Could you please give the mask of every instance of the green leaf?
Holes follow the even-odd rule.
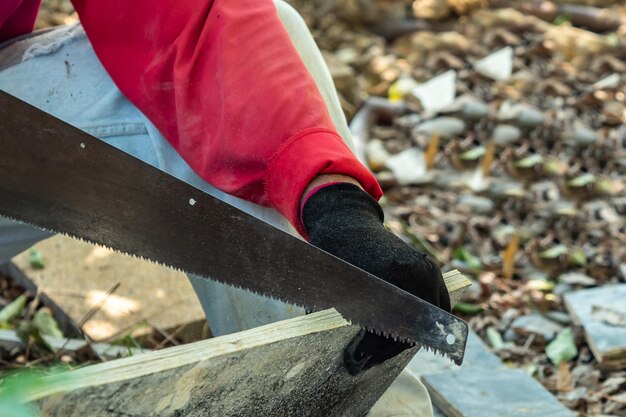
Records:
[[[45,335],[57,338],[63,338],[63,334],[59,328],[58,324],[46,309],[41,309],[36,312],[34,316],[33,321],[34,326],[38,329],[41,335]]]
[[[584,250],[580,249],[575,249],[571,251],[570,250],[568,257],[570,263],[579,266],[586,266],[587,262],[586,254],[585,254]]]
[[[569,181],[568,180],[568,185],[574,187],[583,187],[594,182],[595,181],[595,177],[594,175],[590,173],[586,173],[586,174],[581,175]]]
[[[560,14],[554,19],[552,23],[557,26],[566,24],[571,22],[571,16],[570,16],[566,14]]]
[[[606,40],[608,45],[614,48],[619,46],[620,42],[620,40],[619,35],[615,32],[613,32],[606,35]]]
[[[25,404],[10,400],[6,400],[0,399],[0,417],[37,417],[41,416],[40,412],[38,411],[36,407],[31,404],[27,403]]]
[[[541,291],[552,291],[555,286],[554,282],[543,279],[532,279],[528,281],[527,286],[529,289]]]
[[[38,406],[31,403],[25,403],[24,400],[30,394],[44,387],[48,388],[55,385],[64,385],[69,379],[68,373],[61,373],[55,368],[46,368],[46,375],[41,375],[30,370],[25,371],[21,370],[17,372],[6,375],[0,378],[0,417],[40,417],[41,413]]]
[[[7,323],[9,322],[18,316],[24,308],[26,304],[27,298],[24,293],[3,308],[0,312],[0,324]]]
[[[483,307],[479,305],[468,303],[464,303],[460,302],[462,303],[457,303],[453,308],[453,310],[464,314],[474,315],[479,313],[483,311]]]
[[[501,335],[495,328],[490,326],[486,330],[486,336],[488,341],[492,348],[497,350],[502,348],[504,347],[504,343],[503,339]]]
[[[39,250],[35,248],[31,248],[29,254],[28,260],[30,265],[33,269],[43,269],[45,266],[45,261],[42,254]]]
[[[566,246],[564,245],[558,245],[544,251],[540,253],[540,257],[547,259],[552,259],[557,258],[562,255],[567,254],[568,250]]]
[[[481,269],[481,262],[479,258],[471,254],[468,250],[463,247],[459,247],[454,250],[454,258],[458,260],[466,263],[470,269],[477,270]]]
[[[542,155],[538,154],[532,154],[516,162],[515,161],[515,166],[523,168],[530,168],[536,165],[543,163],[543,159]]]
[[[618,194],[618,190],[622,188],[619,184],[616,184],[611,178],[603,177],[598,180],[596,186],[597,190],[602,193],[611,195]]]
[[[546,354],[550,360],[555,366],[559,366],[561,362],[573,360],[578,353],[571,327],[561,330],[553,341],[547,345],[545,350]]]
[[[474,160],[478,159],[483,156],[486,152],[486,148],[482,146],[477,146],[479,147],[474,148],[462,153],[459,157],[463,160]]]
[[[544,164],[544,171],[551,175],[562,175],[565,171],[567,169],[567,165],[563,163],[563,162],[556,158],[547,158]]]
[[[18,325],[16,331],[17,336],[22,340],[24,344],[30,345],[32,349],[35,349],[45,354],[54,352],[54,350],[44,338],[41,333],[38,327],[31,321],[22,320]]]

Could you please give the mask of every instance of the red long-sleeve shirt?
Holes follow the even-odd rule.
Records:
[[[279,19],[272,0],[72,0],[83,26],[99,59],[120,90],[151,120],[195,172],[215,187],[244,199],[276,208],[304,235],[299,216],[299,203],[303,190],[319,174],[343,174],[356,178],[368,193],[377,199],[383,194],[371,173],[360,164],[336,132],[320,94]],[[32,30],[40,0],[2,0],[0,11],[0,41]]]

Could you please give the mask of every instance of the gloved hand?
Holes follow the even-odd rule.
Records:
[[[310,239],[310,243],[404,290],[449,312],[451,308],[449,297],[440,269],[427,255],[412,248],[386,229],[383,224],[383,211],[376,201],[356,185],[347,183],[338,183],[320,189],[305,201],[302,211],[302,220]],[[350,373],[355,375],[362,371],[393,357],[411,346],[362,330],[345,349],[344,361]]]

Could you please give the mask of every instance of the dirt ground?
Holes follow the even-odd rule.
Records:
[[[27,275],[44,292],[72,318],[75,323],[80,323],[91,309],[98,307],[98,312],[82,326],[84,331],[95,340],[118,338],[130,333],[144,332],[153,327],[170,330],[187,323],[205,320],[198,300],[187,278],[184,274],[153,263],[114,252],[110,250],[63,236],[55,236],[34,246],[45,258],[45,269],[34,269],[30,266],[28,251],[13,260]],[[107,295],[108,290],[120,284],[113,294]]]

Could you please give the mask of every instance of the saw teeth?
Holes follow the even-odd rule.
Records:
[[[251,293],[257,295],[266,297],[276,301],[287,303],[306,310],[318,311],[320,310],[314,307],[309,307],[277,298],[270,294],[261,293],[235,284],[229,283],[219,279],[208,278],[198,273],[191,271],[185,271],[177,267],[168,265],[148,258],[121,250],[71,234],[50,229],[19,220],[7,215],[2,214],[3,217],[21,224],[27,225],[47,232],[58,234],[100,247],[138,259],[142,260],[183,273],[198,276],[204,279],[210,279]],[[381,330],[362,325],[352,320],[345,320],[349,323],[362,328],[377,335],[382,336],[414,346],[418,344],[416,341],[402,337],[393,333],[388,333]],[[427,345],[422,344],[421,347],[427,351],[432,352],[448,359],[459,365],[461,361],[450,357],[447,353],[442,352]]]
[[[183,270],[180,268],[166,264],[138,255],[121,250],[116,249],[104,244],[86,239],[85,238],[68,233],[54,230],[19,220],[12,217],[2,214],[2,216],[12,221],[42,230],[51,233],[57,234],[100,247],[138,259],[186,274],[192,274],[200,277],[204,279],[208,279],[246,291],[256,295],[266,297],[276,301],[279,301],[293,305],[300,308],[306,309],[307,306],[302,305],[277,298],[272,295],[258,292],[235,284],[229,283],[219,279],[209,278],[205,277],[201,274]],[[319,311],[317,309],[311,308],[315,311]]]

